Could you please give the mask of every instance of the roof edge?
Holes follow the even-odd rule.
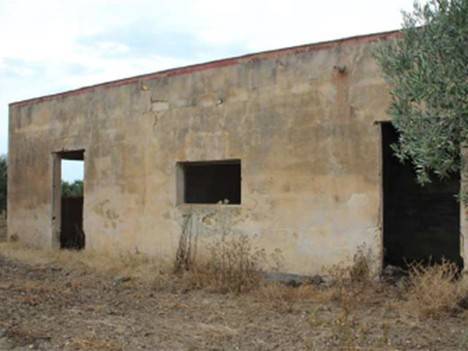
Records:
[[[166,77],[188,74],[200,71],[233,65],[246,62],[268,59],[273,57],[331,48],[343,44],[366,43],[381,40],[396,38],[402,34],[401,30],[392,30],[390,31],[380,32],[354,36],[319,42],[263,51],[237,56],[184,66],[159,71],[95,84],[57,93],[16,101],[9,104],[10,107],[18,107],[51,100],[57,98],[83,94],[92,91],[97,88],[106,88],[117,87],[134,83],[143,80],[151,80]]]

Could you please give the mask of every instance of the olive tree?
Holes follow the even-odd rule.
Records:
[[[75,180],[74,182],[70,183],[66,181],[62,181],[61,186],[61,188],[62,196],[67,197],[82,197],[83,195],[83,181],[79,180]]]
[[[413,11],[409,13],[403,13],[404,19],[402,35],[399,39],[381,44],[376,53],[376,58],[391,89],[392,102],[389,111],[394,125],[400,133],[399,144],[392,146],[397,157],[414,165],[418,180],[422,184],[430,182],[433,177],[443,178],[463,171],[463,155],[460,151],[468,145],[468,0],[431,0],[424,4],[415,3]]]

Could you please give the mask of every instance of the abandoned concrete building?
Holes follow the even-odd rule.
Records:
[[[463,258],[468,257],[468,228],[465,208],[455,199],[462,182],[460,177],[422,187],[416,184],[412,168],[397,161],[389,146],[399,140],[386,112],[391,98],[371,51],[381,40],[395,40],[399,32],[386,32],[259,53],[138,76],[14,103],[9,108],[8,235],[35,246],[47,248],[68,247],[65,236],[82,235],[74,241],[79,248],[143,253],[169,259],[175,256],[185,221],[191,217],[190,229],[201,242],[210,241],[228,228],[230,235],[246,234],[255,245],[269,252],[279,248],[283,257],[284,271],[301,274],[316,274],[324,267],[342,262],[349,263],[358,248],[364,246],[373,252],[380,267],[387,264],[402,265],[405,261],[447,258],[463,266]],[[84,160],[84,195],[64,210],[60,190],[61,162],[68,159]]]

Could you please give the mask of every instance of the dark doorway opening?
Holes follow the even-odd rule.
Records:
[[[185,162],[179,164],[183,178],[179,185],[182,186],[183,202],[191,204],[214,204],[218,203],[231,204],[241,204],[241,164],[239,160],[227,160],[225,161],[201,162]]]
[[[434,179],[432,183],[422,186],[417,183],[415,171],[410,163],[401,163],[394,155],[390,145],[398,142],[399,134],[391,123],[382,123],[383,177],[383,224],[384,266],[391,265],[407,268],[409,264],[416,263],[430,264],[439,263],[444,259],[455,263],[462,269],[463,261],[460,255],[460,210],[459,203],[456,197],[460,188],[460,179],[458,175],[444,180]]]
[[[84,168],[84,150],[78,150],[59,153],[61,166],[60,199],[60,247],[63,249],[75,249],[79,250],[85,248],[85,235],[83,229],[83,207],[84,197],[83,190]]]

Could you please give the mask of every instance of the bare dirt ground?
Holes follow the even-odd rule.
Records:
[[[180,277],[161,274],[155,266],[145,262],[145,270],[125,259],[120,269],[100,270],[85,262],[89,258],[76,253],[59,255],[15,247],[7,243],[0,243],[0,350],[193,350],[468,350],[468,315],[466,310],[460,310],[436,319],[422,319],[405,307],[401,289],[395,286],[381,283],[365,286],[351,297],[338,300],[332,297],[337,292],[328,287],[322,288],[309,286],[293,287],[269,285],[241,295],[216,293],[208,289],[192,289],[183,284]],[[135,271],[145,274],[144,280],[138,275]],[[103,266],[109,267],[109,261],[104,261]]]

